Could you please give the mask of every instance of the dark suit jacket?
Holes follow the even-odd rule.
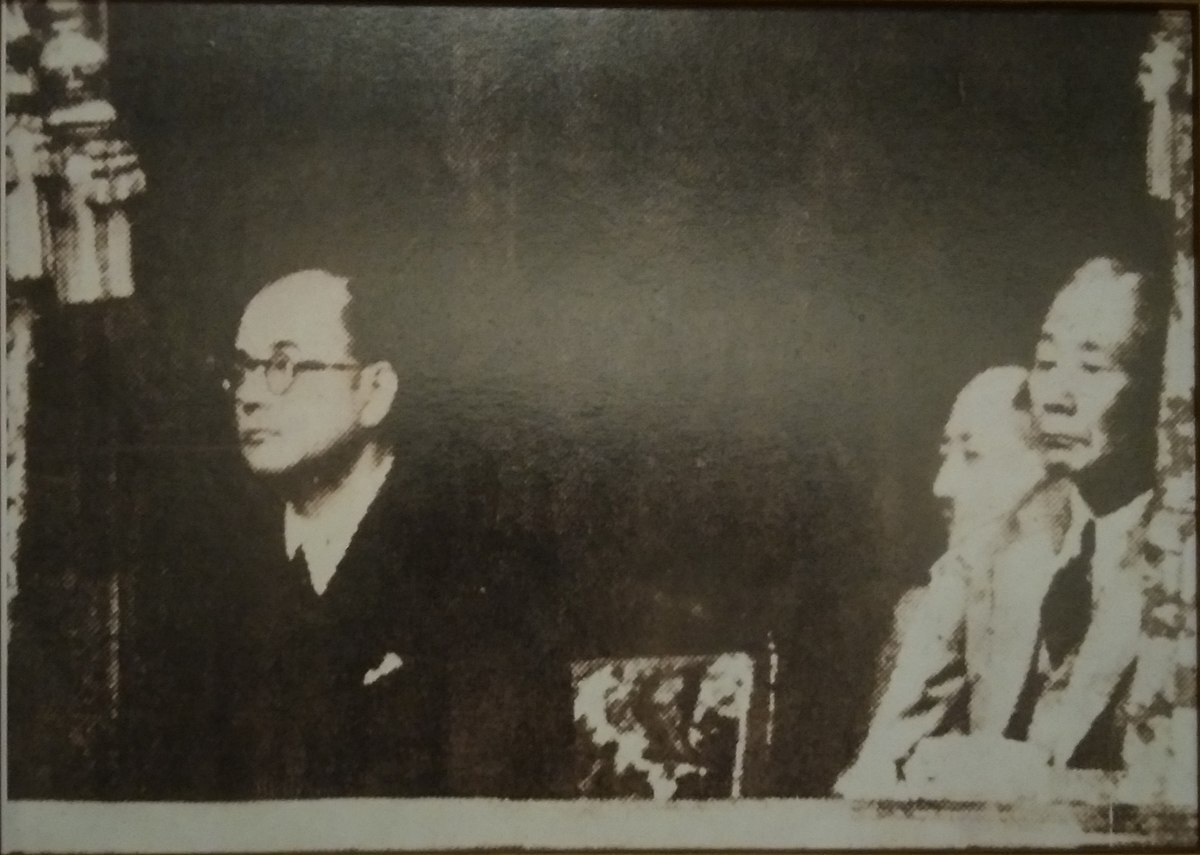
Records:
[[[356,796],[459,796],[548,797],[567,794],[572,727],[569,671],[562,644],[563,605],[556,593],[558,574],[553,550],[520,532],[491,530],[479,521],[456,519],[411,501],[403,484],[391,478],[371,506],[326,592],[316,596],[303,569],[286,560],[280,506],[274,506],[258,520],[247,519],[227,550],[230,564],[213,570],[185,561],[183,571],[206,581],[175,600],[176,619],[160,621],[151,644],[158,652],[141,681],[143,703],[135,715],[133,778],[141,778],[144,798],[278,798]],[[390,653],[401,667],[366,681]]]

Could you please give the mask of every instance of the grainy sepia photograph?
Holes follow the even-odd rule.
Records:
[[[344,3],[4,0],[3,852],[153,852],[512,849],[1188,848],[1197,843],[1194,179],[1194,10],[1112,5],[426,6]]]

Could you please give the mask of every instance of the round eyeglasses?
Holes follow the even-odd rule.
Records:
[[[283,395],[291,389],[295,382],[297,375],[304,372],[360,370],[363,366],[356,363],[334,363],[311,360],[296,360],[287,352],[277,353],[266,359],[254,359],[244,354],[237,354],[229,365],[221,386],[228,392],[233,392],[239,389],[249,375],[261,369],[267,390],[274,395]]]

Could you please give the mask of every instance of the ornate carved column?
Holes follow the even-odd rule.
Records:
[[[113,556],[100,545],[117,541],[110,530],[97,537],[74,534],[97,527],[95,508],[113,507],[114,463],[92,446],[119,416],[95,385],[95,376],[106,374],[115,302],[133,295],[130,224],[125,204],[145,189],[145,179],[106,93],[107,11],[103,3],[74,0],[5,0],[3,8],[6,47],[5,186],[6,367],[5,544],[3,567],[6,644],[10,645],[11,726],[32,728],[11,741],[30,755],[15,766],[14,794],[85,793],[105,764],[105,735],[117,708],[120,581]],[[52,473],[37,470],[37,430],[50,422],[38,418],[48,405],[54,410]],[[29,566],[30,520],[34,517],[42,545],[66,531],[70,543]],[[27,711],[18,695],[25,678],[44,681],[48,702],[43,716],[31,698]],[[52,705],[61,692],[61,709]]]
[[[1158,433],[1158,485],[1142,549],[1148,595],[1143,617],[1142,646],[1132,691],[1125,755],[1129,771],[1123,796],[1130,801],[1195,805],[1195,766],[1197,754],[1196,638],[1195,365],[1195,291],[1193,211],[1194,175],[1192,157],[1193,112],[1192,41],[1191,17],[1188,12],[1164,12],[1143,60],[1139,82],[1150,111],[1147,151],[1147,178],[1150,194],[1171,204],[1175,219],[1175,252],[1172,285],[1172,303],[1166,350]]]

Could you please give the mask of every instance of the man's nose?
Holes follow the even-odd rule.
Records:
[[[1055,370],[1048,373],[1042,380],[1044,391],[1042,405],[1042,411],[1051,414],[1069,416],[1073,415],[1076,410],[1075,396],[1069,378],[1060,370]]]
[[[255,411],[263,406],[269,393],[266,387],[266,382],[261,371],[250,371],[241,377],[234,389],[234,397],[235,405],[238,411],[247,413]]]
[[[245,399],[239,397],[236,401],[236,409],[239,414],[247,415],[256,411],[263,406],[262,402],[253,400]]]
[[[934,481],[932,489],[933,495],[940,500],[947,501],[952,499],[954,491],[953,485],[956,478],[954,471],[955,467],[952,459],[948,458],[942,461]]]

